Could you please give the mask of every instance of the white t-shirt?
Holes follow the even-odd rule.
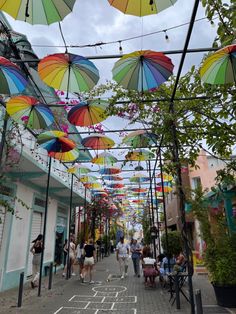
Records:
[[[147,258],[143,258],[144,264],[147,265],[154,265],[156,262],[156,260],[152,258],[146,257]]]
[[[129,249],[129,245],[124,243],[119,242],[117,245],[118,255],[120,257],[128,257],[128,255],[127,250]]]

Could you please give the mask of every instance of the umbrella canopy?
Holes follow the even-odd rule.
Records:
[[[217,51],[207,58],[204,62],[200,70],[200,74],[201,78],[204,83],[215,84],[219,84],[236,83],[236,44],[232,45],[229,45]]]
[[[149,90],[157,87],[163,83],[172,75],[174,66],[170,58],[166,56],[162,53],[149,50],[145,50],[143,51],[138,51],[125,55],[118,60],[115,64],[112,70],[113,75],[113,79],[120,85],[129,90],[136,90],[141,92]]]
[[[76,0],[62,0],[58,1],[52,0],[0,0],[0,9],[7,13],[17,20],[21,20],[27,22],[31,24],[43,24],[48,25],[52,23],[62,21],[64,17],[68,15],[72,10]]]
[[[145,188],[131,188],[132,191],[138,193],[143,193],[147,192],[147,189]]]
[[[101,184],[99,183],[83,183],[86,188],[93,189],[102,189],[103,188]]]
[[[79,155],[79,151],[76,149],[72,149],[72,150],[65,152],[49,152],[48,155],[53,158],[61,161],[62,162],[69,162],[69,163],[73,162],[78,159]]]
[[[63,132],[55,130],[51,131],[47,131],[40,134],[39,135],[37,139],[38,144],[49,152],[55,152],[59,153],[63,152],[67,152],[75,148],[76,144],[71,140],[67,138],[67,134]]]
[[[172,191],[172,186],[168,184],[164,184],[164,193],[168,193]],[[161,185],[157,185],[155,189],[156,189],[157,192],[163,192],[162,186]]]
[[[78,163],[75,163],[73,167],[71,167],[66,171],[69,173],[75,174],[80,176],[80,175],[89,173],[90,172],[92,171],[89,168],[82,165]]]
[[[87,183],[91,183],[96,182],[97,178],[97,177],[90,175],[92,176],[81,176],[79,180],[80,182]]]
[[[141,149],[139,150],[138,150],[130,152],[125,156],[126,160],[139,161],[145,161],[153,158],[156,156],[151,152],[147,150]]]
[[[47,56],[40,61],[38,65],[38,69],[39,75],[44,82],[48,85],[54,88],[65,91],[70,92],[75,92],[88,91],[92,89],[97,83],[99,79],[99,74],[98,70],[95,66],[91,61],[84,57],[68,53],[58,53]]]
[[[169,182],[173,181],[173,176],[165,173],[162,174],[163,181],[169,181]],[[157,178],[161,178],[161,173],[157,175]]]
[[[105,113],[105,111],[108,106],[108,102],[101,100],[97,99],[99,100],[93,100],[79,103],[79,104],[72,107],[68,114],[68,121],[72,124],[78,126],[88,126],[96,124],[106,119],[108,117]]]
[[[135,182],[139,183],[143,182],[147,182],[149,181],[149,177],[145,176],[141,174],[137,174],[130,178],[130,182]]]
[[[0,57],[0,83],[1,81],[0,88],[0,94],[5,94],[9,95],[21,93],[26,87],[28,83],[26,76],[24,74],[18,66],[11,62],[7,59],[3,57]]]
[[[146,0],[108,0],[111,5],[119,10],[124,13],[136,16],[144,16],[154,14],[156,14],[161,11],[164,10],[174,4],[177,0],[152,0],[154,1]]]
[[[92,163],[100,165],[112,165],[117,162],[117,158],[115,157],[111,154],[107,152],[104,152],[100,154],[95,157],[91,160]]]
[[[115,144],[115,142],[111,139],[110,138],[100,134],[96,134],[98,135],[92,135],[84,138],[81,142],[84,147],[93,148],[91,149],[99,150],[108,149],[114,146]]]
[[[105,180],[112,181],[121,181],[124,179],[122,177],[115,175],[107,175],[103,176],[104,181]]]
[[[114,167],[108,167],[100,169],[100,174],[104,175],[108,175],[117,174],[121,172],[121,169]]]
[[[24,125],[29,128],[36,129],[44,129],[51,125],[54,121],[54,117],[52,112],[48,106],[42,103],[40,103],[38,99],[32,97],[26,96],[17,96],[11,98],[6,105],[6,109],[9,115],[17,122]]]
[[[158,137],[156,134],[143,130],[140,130],[132,132],[123,138],[122,143],[133,147],[136,148],[142,147],[146,147],[156,144]]]
[[[118,188],[123,188],[124,186],[124,184],[118,183],[113,183],[108,185],[109,187],[117,189]]]

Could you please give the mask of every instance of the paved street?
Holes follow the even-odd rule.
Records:
[[[158,281],[155,289],[149,288],[145,288],[143,284],[143,278],[134,277],[131,260],[129,264],[128,277],[122,280],[119,277],[118,265],[114,254],[103,259],[96,264],[96,270],[94,274],[95,284],[81,283],[78,276],[73,277],[69,280],[63,279],[60,271],[54,276],[53,287],[51,291],[47,291],[47,279],[44,283],[41,297],[37,297],[37,290],[30,290],[29,283],[25,284],[23,305],[21,309],[16,308],[17,290],[8,291],[0,294],[0,314],[10,313],[59,314],[98,314],[102,313],[127,314],[147,314],[151,313],[168,314],[170,313],[189,314],[190,310],[189,304],[181,297],[181,310],[176,310],[175,303],[172,307],[169,301],[169,292],[165,289],[161,288]],[[216,307],[213,292],[206,276],[201,275],[194,278],[194,289],[201,288],[202,292],[203,303],[208,306],[204,309],[204,313],[210,313],[214,314],[221,313],[236,313],[236,312]]]

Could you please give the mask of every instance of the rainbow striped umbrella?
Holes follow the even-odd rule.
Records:
[[[76,161],[78,158],[80,153],[79,152],[77,149],[72,149],[72,150],[65,152],[49,152],[48,155],[53,158],[66,163],[66,162],[70,163]]]
[[[129,90],[136,90],[141,92],[149,90],[157,87],[163,83],[173,74],[173,70],[174,66],[172,63],[170,58],[166,56],[162,53],[149,50],[145,50],[143,51],[138,51],[125,55],[118,60],[115,64],[112,70],[113,75],[113,79],[120,85]]]
[[[75,174],[81,176],[82,174],[86,174],[92,171],[89,168],[82,165],[78,163],[75,163],[73,166],[73,167],[68,168],[67,172],[70,173]]]
[[[122,177],[115,175],[107,175],[103,176],[104,181],[105,180],[112,181],[121,181],[124,179]]]
[[[54,117],[52,112],[49,107],[45,104],[41,103],[38,99],[32,97],[26,96],[17,96],[10,98],[6,105],[6,109],[9,115],[17,122],[24,125],[29,128],[36,129],[44,129],[51,125],[54,121]]]
[[[138,150],[130,152],[125,156],[126,160],[139,161],[145,161],[151,159],[152,159],[156,156],[151,152],[147,150],[141,149],[139,150]]]
[[[122,12],[126,14],[137,16],[144,16],[154,14],[156,14],[163,10],[164,10],[174,4],[177,0],[147,0],[108,0],[110,4],[111,5],[116,8]]]
[[[7,59],[3,57],[0,57],[0,83],[1,81],[0,88],[0,94],[5,94],[9,95],[21,93],[26,87],[28,83],[26,76],[24,74],[18,66],[11,62]]]
[[[73,141],[67,138],[67,134],[63,132],[55,130],[51,131],[47,131],[42,133],[38,135],[37,142],[41,147],[45,149],[49,152],[55,152],[59,153],[63,152],[67,152],[74,149],[76,145]]]
[[[73,107],[71,109],[68,113],[68,120],[71,124],[84,127],[84,126],[88,126],[96,124],[106,119],[107,117],[105,110],[106,110],[108,106],[108,102],[101,100],[97,99],[99,100],[92,100],[84,102],[81,102]]]
[[[27,22],[31,24],[39,24],[48,25],[52,23],[62,21],[64,17],[68,15],[73,9],[76,0],[62,0],[58,1],[52,0],[0,0],[0,10],[3,10],[17,20],[21,20]]]
[[[115,142],[111,139],[110,138],[100,134],[96,134],[98,135],[92,135],[85,138],[81,141],[82,145],[85,147],[91,148],[95,150],[99,150],[108,149],[114,146],[115,144]]]
[[[165,173],[164,172],[162,176],[163,180],[163,181],[167,181],[172,182],[173,180],[173,176]],[[161,178],[161,173],[156,176],[157,178]]]
[[[201,78],[204,83],[215,84],[220,84],[235,83],[236,86],[236,44],[232,45],[229,45],[217,51],[207,58],[204,62],[200,70],[200,74]]]
[[[163,186],[164,188],[164,193],[168,193],[172,191],[173,187],[172,189],[171,183],[170,185],[169,182],[164,182]],[[155,188],[157,192],[163,192],[163,189],[161,185],[157,185],[156,188]]]
[[[129,179],[131,183],[132,182],[136,182],[139,183],[143,182],[147,182],[149,181],[149,177],[145,176],[141,174],[138,174],[133,176]]]
[[[89,176],[81,176],[79,180],[80,182],[85,183],[92,183],[97,181],[97,177],[91,175]]]
[[[91,160],[92,163],[100,165],[112,165],[117,162],[117,158],[115,157],[111,154],[107,152],[104,152],[100,154],[95,157]]]
[[[143,130],[140,130],[132,132],[123,138],[122,143],[128,145],[129,145],[135,148],[143,147],[147,147],[157,143],[158,137],[156,134]]]
[[[121,172],[121,169],[114,167],[108,167],[100,169],[99,173],[103,175],[108,175],[117,174]]]
[[[98,70],[92,62],[86,58],[81,56],[68,53],[58,53],[47,56],[40,61],[38,65],[38,71],[39,75],[44,82],[48,85],[54,88],[68,92],[83,92],[90,91],[97,83],[99,79],[99,74]]]

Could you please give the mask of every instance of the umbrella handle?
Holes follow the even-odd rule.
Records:
[[[25,12],[25,23],[26,21],[26,17],[27,19],[30,15],[29,14],[29,0],[27,0]]]

